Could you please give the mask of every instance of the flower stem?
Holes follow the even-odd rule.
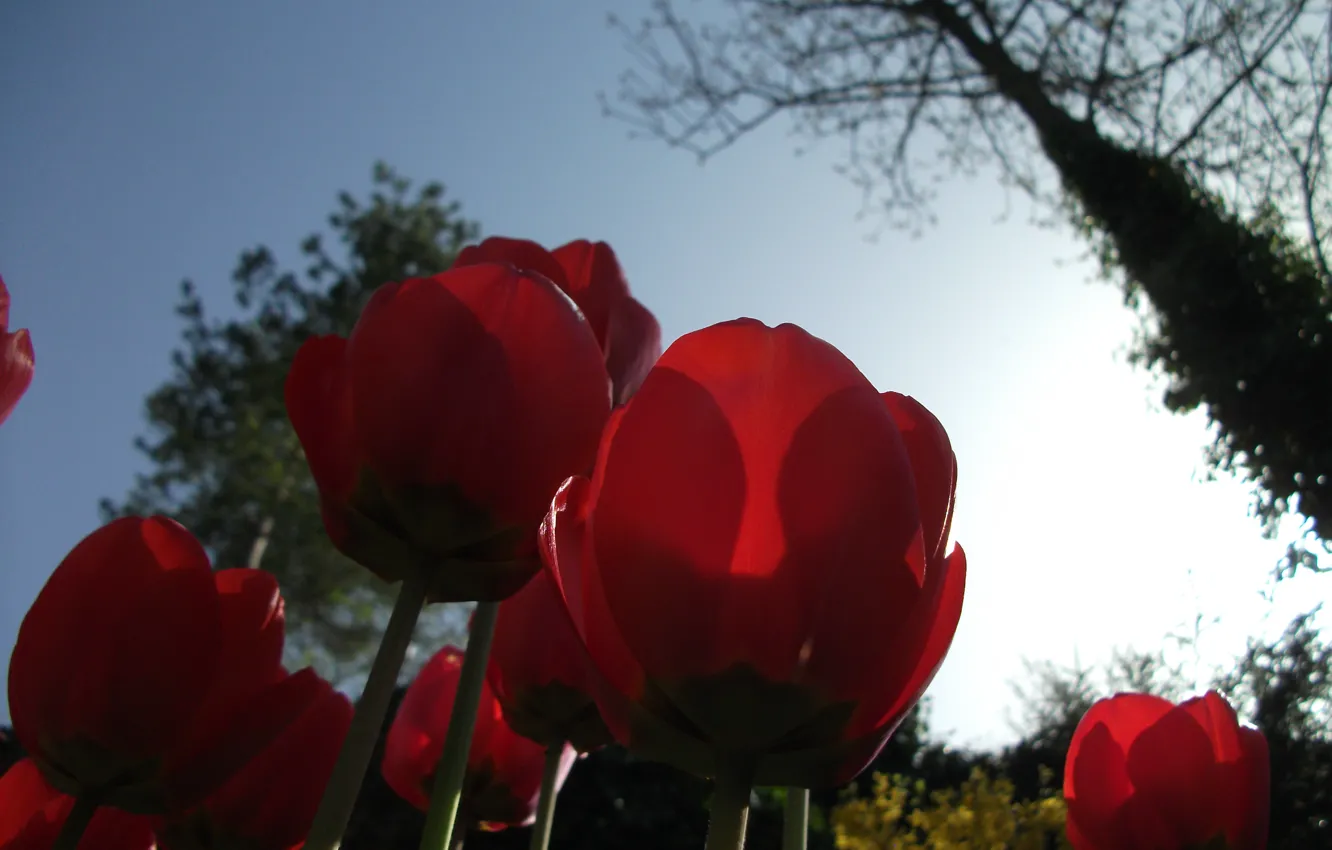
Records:
[[[782,850],[806,850],[807,845],[810,793],[808,789],[790,787],[786,789]]]
[[[436,770],[430,805],[420,846],[421,850],[444,850],[450,846],[460,802],[477,710],[485,680],[485,676],[499,606],[499,602],[478,602],[474,616],[443,748]]]
[[[530,850],[547,850],[550,837],[557,794],[556,783],[564,753],[565,743],[560,742],[549,746],[547,750],[537,812],[530,843]]]
[[[744,763],[729,762],[719,765],[715,779],[709,826],[705,850],[743,850],[748,818],[754,766]]]
[[[349,820],[381,729],[408,646],[425,601],[426,578],[423,573],[409,575],[400,586],[397,598],[347,734],[304,845],[305,850],[337,850]]]
[[[80,840],[97,809],[97,804],[87,797],[82,795],[75,798],[74,804],[65,821],[53,845],[50,850],[76,850]]]

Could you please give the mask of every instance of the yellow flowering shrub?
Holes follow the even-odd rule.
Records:
[[[837,850],[1051,850],[1071,850],[1064,833],[1065,803],[1057,792],[1033,801],[1015,801],[1013,784],[1004,778],[992,779],[978,768],[960,788],[926,793],[922,782],[912,783],[904,777],[875,774],[872,798],[849,800],[833,809],[832,820]]]

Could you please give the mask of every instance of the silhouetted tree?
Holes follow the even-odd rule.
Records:
[[[1292,510],[1308,519],[1313,541],[1332,542],[1332,320],[1329,316],[1329,186],[1325,146],[1332,89],[1332,8],[1312,0],[732,0],[728,11],[695,26],[678,14],[672,0],[660,0],[642,29],[621,28],[642,65],[625,75],[619,100],[607,110],[655,136],[706,158],[778,115],[790,115],[805,135],[850,140],[846,172],[896,225],[918,228],[928,220],[937,180],[993,165],[1005,181],[1071,221],[1091,240],[1106,272],[1122,276],[1126,300],[1143,312],[1137,358],[1169,379],[1164,404],[1173,411],[1203,408],[1217,429],[1208,462],[1255,482],[1255,510],[1269,535]],[[1295,545],[1281,570],[1318,566],[1314,553]]]
[[[1217,686],[1231,698],[1243,716],[1265,733],[1270,748],[1273,785],[1271,850],[1325,850],[1332,847],[1332,642],[1324,642],[1313,621],[1316,611],[1297,617],[1274,644],[1253,640],[1235,668],[1218,679]]]
[[[185,280],[177,312],[185,323],[182,348],[172,353],[174,375],[146,399],[149,432],[135,446],[153,463],[122,502],[102,501],[104,519],[125,514],[163,513],[177,519],[199,537],[219,567],[260,566],[278,575],[288,607],[288,646],[304,661],[313,660],[336,680],[358,673],[375,647],[387,616],[382,583],[330,546],[320,520],[317,494],[300,446],[285,414],[283,386],[294,351],[312,334],[348,334],[369,294],[381,283],[444,271],[460,248],[477,234],[477,225],[461,217],[459,204],[444,201],[444,186],[432,182],[413,192],[411,183],[382,163],[374,167],[374,190],[366,202],[343,192],[328,222],[341,250],[329,251],[324,233],[311,235],[299,246],[305,269],[286,269],[266,246],[243,252],[233,276],[238,317],[211,319],[194,284]],[[457,631],[462,622],[456,606],[449,606],[452,617],[432,611],[423,621],[423,630]]]

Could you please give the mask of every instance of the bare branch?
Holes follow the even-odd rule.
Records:
[[[1177,140],[1167,153],[1167,158],[1174,158],[1197,137],[1203,127],[1236,89],[1243,85],[1266,60],[1298,22],[1307,2],[1298,2],[1292,9],[1286,20],[1278,25],[1275,32],[1266,41],[1252,60],[1245,62],[1241,70],[1231,78],[1222,90],[1203,111],[1190,130]],[[1237,35],[1236,44],[1242,44]]]
[[[1115,34],[1123,12],[1127,5],[1127,0],[1115,0],[1105,29],[1106,35],[1102,42],[1098,57],[1096,74],[1089,87],[1086,96],[1086,120],[1094,122],[1095,110],[1102,93],[1110,79],[1109,62]]]

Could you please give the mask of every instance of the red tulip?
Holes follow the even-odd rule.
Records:
[[[1239,725],[1235,711],[1215,692],[1175,705],[1162,698],[1129,692],[1097,702],[1080,721],[1070,745],[1066,761],[1064,791],[1068,807],[1067,834],[1075,850],[1180,850],[1217,847],[1226,850],[1263,850],[1267,843],[1270,771],[1267,743],[1260,731]]]
[[[523,589],[499,605],[488,669],[488,682],[502,708],[509,725],[520,734],[543,745],[569,742],[579,751],[588,752],[613,741],[602,720],[592,695],[594,688],[579,637],[558,590],[544,571],[533,578]]]
[[[526,825],[534,822],[545,759],[545,748],[515,733],[507,724],[498,703],[487,685],[481,693],[475,729],[469,755],[458,822],[490,829]],[[407,690],[386,738],[382,771],[387,784],[404,799],[423,811],[428,808],[434,772],[440,758],[461,671],[462,651],[446,646],[427,663]],[[572,766],[575,752],[566,745],[555,788],[558,792]]]
[[[950,644],[961,612],[966,562],[960,548],[946,556],[956,477],[955,461],[947,435],[934,417],[913,399],[893,393],[881,395],[840,352],[791,324],[772,329],[747,318],[684,335],[667,350],[628,405],[618,410],[605,430],[593,479],[572,478],[561,490],[542,529],[544,554],[604,685],[596,694],[603,716],[619,741],[642,755],[711,776],[721,760],[747,763],[756,784],[808,787],[845,782],[865,767],[931,681]]]
[[[661,353],[661,333],[656,317],[631,295],[625,276],[613,251],[606,243],[575,240],[549,252],[533,241],[494,237],[462,250],[454,267],[486,262],[500,262],[543,275],[571,297],[587,319],[603,352],[608,372],[613,382],[615,404],[624,404],[636,390]]]
[[[0,779],[0,850],[50,850],[74,805],[74,799],[57,791],[47,783],[36,764],[30,759],[24,759],[13,765]],[[148,818],[100,806],[87,826],[79,843],[79,850],[151,850],[154,846],[154,835]]]
[[[164,850],[216,850],[239,846],[252,850],[288,850],[303,844],[354,712],[348,699],[308,668],[291,675],[283,684],[291,689],[290,701],[303,707],[300,713],[269,745],[194,810],[162,821],[157,827]]]
[[[75,796],[86,794],[106,804],[141,814],[155,814],[190,805],[214,789],[280,732],[296,709],[286,687],[267,687],[279,679],[284,626],[281,599],[272,575],[247,569],[212,572],[205,552],[188,531],[169,519],[129,517],[117,520],[90,534],[74,548],[54,572],[21,623],[9,670],[9,698],[15,734],[55,788]]]
[[[34,352],[28,330],[8,331],[10,296],[2,278],[0,278],[0,425],[6,420],[31,382],[34,370]]]
[[[427,570],[428,598],[437,601],[501,599],[513,593],[539,569],[534,533],[551,497],[566,475],[590,467],[610,405],[609,381],[592,331],[552,282],[502,264],[484,263],[381,287],[369,301],[349,339],[329,335],[308,340],[296,355],[286,385],[286,406],[319,489],[325,526],[337,548],[389,582],[419,570]]]

